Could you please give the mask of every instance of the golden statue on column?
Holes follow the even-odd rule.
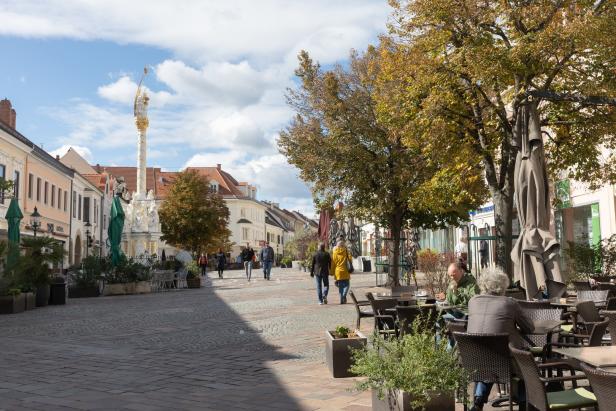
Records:
[[[137,173],[137,181],[136,194],[138,198],[142,199],[146,194],[146,152],[147,148],[146,143],[146,131],[149,124],[147,113],[149,98],[145,90],[142,86],[144,79],[148,72],[147,67],[145,67],[144,72],[139,83],[136,95],[134,101],[134,115],[137,128],[139,132],[138,146]]]

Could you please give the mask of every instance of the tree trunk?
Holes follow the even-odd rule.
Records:
[[[494,205],[494,212],[496,236],[496,265],[500,267],[512,278],[513,272],[510,254],[512,249],[512,228],[513,206],[513,188],[504,190],[493,190],[491,186],[490,189]]]
[[[400,250],[400,238],[402,226],[402,212],[398,211],[391,216],[390,223],[390,229],[392,240],[391,260],[389,264],[388,277],[387,286],[392,287],[400,285],[399,272]]]

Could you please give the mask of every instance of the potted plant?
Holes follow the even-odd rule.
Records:
[[[26,305],[25,296],[19,288],[1,289],[0,287],[0,314],[10,314],[19,313],[25,311]]]
[[[99,284],[104,272],[109,272],[109,259],[105,258],[101,258],[94,256],[88,256],[82,260],[81,266],[72,267],[69,272],[69,278],[70,282],[69,289],[69,298],[76,298],[97,297],[101,294]]]
[[[447,347],[447,338],[442,338],[439,342],[435,342],[434,334],[424,327],[420,327],[421,319],[413,324],[413,331],[402,338],[385,340],[376,333],[372,341],[372,347],[354,351],[354,365],[350,368],[355,373],[366,378],[357,383],[356,388],[360,390],[372,389],[372,410],[455,411],[454,393],[461,387],[466,387],[468,379],[465,371],[458,363],[455,353]]]
[[[353,331],[344,326],[338,326],[334,331],[326,330],[325,341],[326,361],[331,374],[335,378],[349,377],[356,375],[349,370],[353,362],[353,358],[352,349],[359,349],[365,347],[367,343],[367,338],[357,330]]]
[[[201,281],[199,267],[196,261],[192,260],[184,267],[187,271],[187,275],[186,279],[188,288],[201,288]]]
[[[22,238],[22,247],[25,249],[24,254],[20,256],[15,266],[15,276],[23,286],[30,287],[36,290],[36,307],[46,306],[49,302],[52,265],[62,261],[64,253],[64,249],[60,243],[53,239],[48,237],[38,237],[36,238]]]

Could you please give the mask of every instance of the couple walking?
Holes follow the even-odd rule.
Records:
[[[343,237],[340,237],[332,252],[331,256],[325,249],[325,243],[319,243],[319,248],[312,258],[311,271],[310,275],[315,278],[317,287],[317,294],[320,305],[327,304],[327,297],[329,289],[329,276],[333,275],[335,279],[335,285],[338,287],[340,296],[340,304],[346,304],[347,294],[350,287],[350,276],[353,271],[352,258],[347,248]]]
[[[263,269],[264,279],[270,280],[271,271],[272,267],[275,257],[273,248],[269,244],[269,242],[266,242],[264,247],[260,250],[259,257]],[[246,274],[247,280],[250,281],[251,279],[253,264],[256,259],[255,251],[247,243],[247,247],[242,251],[241,256],[243,262]]]
[[[226,264],[226,256],[222,249],[223,248],[219,248],[217,253],[215,255],[216,262],[216,266],[218,273],[219,278],[223,278],[223,274]],[[207,275],[207,269],[209,261],[206,253],[201,253],[201,254],[198,260],[198,264],[201,269],[201,275],[206,278]]]

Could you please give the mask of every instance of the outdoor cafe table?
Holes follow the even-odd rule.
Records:
[[[573,347],[553,348],[552,351],[569,358],[575,359],[595,367],[612,367],[616,366],[616,346],[599,346],[595,347]]]

